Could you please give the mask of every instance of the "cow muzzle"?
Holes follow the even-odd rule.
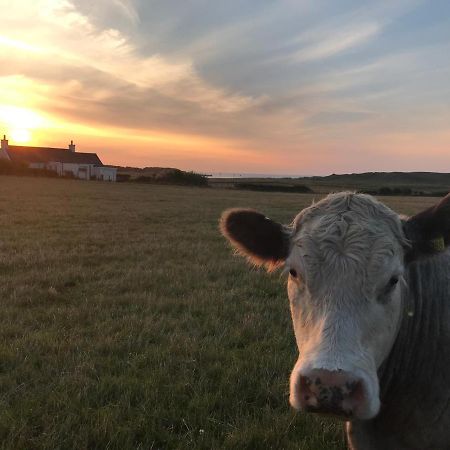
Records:
[[[368,399],[367,391],[364,380],[352,374],[345,371],[331,371],[323,369],[312,369],[303,373],[299,373],[295,386],[297,401],[301,410],[308,412],[312,412],[324,414],[330,414],[350,420],[354,418],[363,418],[366,414]]]

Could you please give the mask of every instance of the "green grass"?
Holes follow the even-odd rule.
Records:
[[[296,414],[288,407],[288,376],[297,356],[283,279],[249,267],[234,255],[216,229],[221,210],[237,205],[258,208],[275,219],[286,222],[313,200],[311,195],[266,193],[61,180],[0,177],[0,449],[81,449],[85,448],[134,449],[201,449],[218,448],[253,449],[344,449],[342,426],[324,419]],[[387,199],[399,204],[403,213],[413,213],[434,199]]]

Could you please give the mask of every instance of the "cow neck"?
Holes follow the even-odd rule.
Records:
[[[404,291],[402,298],[402,311],[400,328],[391,353],[379,370],[380,394],[382,405],[381,413],[388,417],[395,415],[395,422],[407,423],[413,421],[414,411],[419,403],[423,411],[426,404],[431,410],[436,409],[436,403],[430,404],[429,393],[430,381],[436,378],[436,373],[441,373],[444,368],[447,342],[443,342],[445,319],[445,302],[448,298],[449,280],[447,275],[449,258],[441,261],[442,256],[411,262],[408,266],[406,276],[407,287]]]

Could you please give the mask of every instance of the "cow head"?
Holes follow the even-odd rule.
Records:
[[[338,193],[329,196],[299,213],[289,227],[278,224],[256,211],[237,209],[226,211],[221,218],[221,230],[237,250],[255,264],[265,265],[270,269],[283,265],[289,274],[288,293],[292,318],[299,356],[291,375],[290,386],[290,404],[298,410],[335,414],[350,419],[369,419],[374,417],[380,409],[378,370],[389,354],[394,343],[402,317],[402,294],[405,289],[405,265],[418,256],[436,251],[450,240],[450,220],[443,221],[450,201],[447,197],[440,204],[404,221],[393,211],[370,196],[350,193]]]

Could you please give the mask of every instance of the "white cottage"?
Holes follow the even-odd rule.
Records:
[[[19,146],[9,145],[5,135],[1,141],[0,158],[11,160],[12,162],[25,163],[30,168],[50,170],[56,172],[59,176],[70,175],[80,179],[90,180],[93,179],[105,181],[116,181],[117,168],[104,165],[95,153],[81,153],[75,151],[75,145],[72,140],[68,149],[41,147]]]

